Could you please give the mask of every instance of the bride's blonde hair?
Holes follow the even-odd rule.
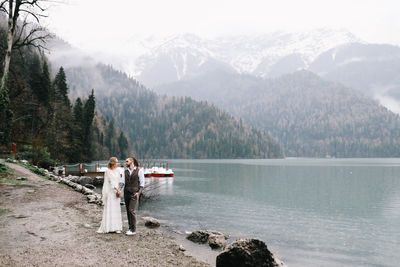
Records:
[[[113,166],[117,163],[118,163],[118,161],[116,157],[111,157],[108,164],[108,168],[111,169],[112,169]]]

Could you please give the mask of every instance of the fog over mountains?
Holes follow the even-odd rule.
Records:
[[[339,46],[331,49],[318,56],[312,63],[308,69],[321,76],[329,80],[340,82],[349,87],[360,91],[367,96],[377,100],[383,105],[400,115],[400,47],[391,45],[379,44],[368,44],[352,43]]]
[[[123,69],[148,86],[152,87],[157,91],[160,87],[173,82],[189,80],[211,72],[222,71],[231,73],[248,74],[263,78],[274,78],[303,69],[312,71],[322,77],[332,81],[340,82],[349,87],[360,91],[364,94],[374,99],[394,112],[400,114],[400,79],[397,74],[400,69],[400,63],[399,59],[400,47],[382,44],[368,44],[346,30],[319,29],[313,31],[297,33],[279,32],[255,36],[228,36],[211,39],[205,39],[195,35],[187,34],[161,39],[150,38],[140,42],[132,42],[132,46],[138,51],[139,56],[126,58],[124,63],[118,63]]]
[[[76,63],[87,65],[100,61],[109,62],[160,94],[179,96],[189,96],[197,100],[210,102],[248,124],[262,131],[266,131],[282,145],[287,156],[306,156],[319,157],[327,155],[342,157],[375,157],[400,156],[399,116],[378,104],[382,104],[391,110],[400,112],[400,60],[400,47],[381,44],[367,44],[346,30],[319,29],[314,31],[299,33],[278,32],[256,36],[234,36],[205,39],[195,35],[187,34],[163,38],[151,38],[131,42],[132,50],[123,51],[125,55],[133,54],[132,56],[108,58],[98,55],[94,58],[81,55],[72,48],[57,49],[53,55],[55,62],[75,68]],[[106,91],[108,87],[98,83],[103,79],[90,79],[94,86]],[[72,88],[72,93],[80,94],[81,88]],[[80,60],[74,60],[72,55],[79,55]],[[122,90],[114,84],[112,90]]]

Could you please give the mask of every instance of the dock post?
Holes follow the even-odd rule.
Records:
[[[15,160],[16,150],[16,145],[14,142],[12,145],[12,156]]]

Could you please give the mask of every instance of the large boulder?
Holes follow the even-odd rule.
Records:
[[[234,242],[225,248],[225,250],[217,256],[216,261],[216,267],[251,267],[255,266],[262,267],[270,267],[283,266],[276,262],[272,253],[268,249],[264,242],[256,239],[239,239]]]

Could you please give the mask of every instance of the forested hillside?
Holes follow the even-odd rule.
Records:
[[[322,157],[327,155],[338,157],[395,157],[400,156],[400,118],[380,105],[359,93],[336,83],[327,82],[310,72],[303,71],[284,76],[277,79],[265,80],[246,75],[235,75],[227,73],[213,73],[188,81],[174,83],[158,89],[162,92],[177,96],[187,95],[199,100],[207,100],[228,111],[237,118],[241,118],[250,125],[266,131],[278,139],[284,145],[286,156],[301,156]]]
[[[95,88],[97,99],[97,106],[106,117],[114,119],[114,123],[119,126],[128,136],[138,157],[167,158],[267,158],[284,157],[280,146],[265,134],[247,126],[221,110],[204,102],[197,102],[189,98],[173,98],[157,95],[123,73],[103,65],[89,67],[71,68],[67,69],[67,75],[71,84],[72,93],[76,95],[87,94],[87,88]]]
[[[116,127],[109,128],[110,121],[101,117],[100,113],[95,111],[96,105],[96,97],[90,87],[84,95],[75,99],[70,99],[68,82],[63,67],[52,70],[51,64],[45,56],[37,51],[26,47],[13,51],[7,85],[8,97],[0,99],[1,110],[0,115],[0,144],[17,143],[17,157],[30,160],[35,164],[45,167],[58,163],[71,162],[85,162],[109,157],[110,153],[117,156],[126,156],[130,151],[125,135]],[[5,31],[0,28],[0,65],[2,65],[5,51]],[[103,142],[110,136],[116,136],[115,141]],[[124,148],[120,149],[119,143],[125,144]]]

